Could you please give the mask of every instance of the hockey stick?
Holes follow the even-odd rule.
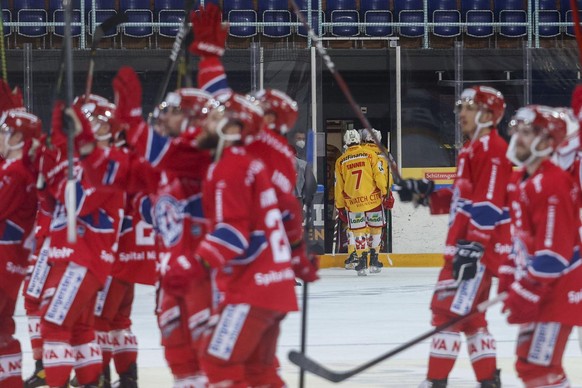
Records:
[[[184,20],[176,36],[169,58],[162,82],[158,91],[154,107],[158,107],[163,100],[166,94],[170,79],[177,61],[185,37],[189,26],[189,20],[190,14],[193,8],[194,0],[185,0],[185,15]]]
[[[74,134],[73,123],[64,115],[65,120],[64,124],[67,129],[67,146],[68,176],[65,191],[65,204],[67,216],[67,239],[69,243],[75,243],[77,238],[76,233],[76,181],[74,175]],[[64,54],[66,69],[66,76],[65,80],[66,88],[66,107],[71,108],[73,101],[73,78],[72,37],[71,23],[72,21],[72,0],[63,0],[63,6],[65,9]]]
[[[103,37],[106,31],[110,30],[112,28],[117,28],[120,24],[125,23],[129,20],[128,16],[124,13],[117,13],[106,20],[95,28],[93,35],[93,39],[91,47],[90,56],[89,68],[86,81],[85,94],[85,100],[87,101],[92,90],[93,77],[94,73],[95,59],[97,48]]]
[[[4,30],[3,19],[3,15],[4,14],[0,15],[0,57],[2,74],[2,78],[8,83],[7,74],[6,57],[4,41],[4,35],[3,28]]]
[[[450,327],[487,310],[490,307],[506,299],[508,293],[504,292],[492,299],[479,304],[475,310],[463,316],[459,316],[453,319],[448,322],[438,326],[431,330],[372,360],[360,366],[345,372],[336,372],[328,369],[315,361],[296,351],[289,352],[289,360],[300,367],[329,381],[336,382],[341,382],[368,369],[373,366],[397,354]]]
[[[575,34],[578,47],[578,51],[580,64],[582,64],[582,29],[580,25],[580,20],[579,11],[577,3],[577,0],[570,0],[571,7],[573,12],[573,18]]]
[[[303,281],[302,309],[301,320],[301,335],[300,354],[304,356],[306,352],[307,330],[307,317],[308,295],[308,282]],[[305,205],[306,211],[305,216],[304,239],[308,253],[310,249],[309,242],[309,238],[312,220],[312,203],[313,197],[308,195]],[[310,130],[307,135],[307,150],[306,148],[307,169],[313,162],[313,134]],[[304,388],[305,384],[305,371],[302,367],[300,370],[299,383],[299,388]],[[305,180],[305,186],[312,186],[317,181],[313,180]],[[303,192],[313,192],[313,187],[305,187]]]
[[[336,208],[335,210],[334,208],[335,215],[334,220],[334,230],[332,246],[332,256],[336,256],[336,251],[337,243],[339,232],[339,223],[340,225],[339,213]]]
[[[364,128],[371,136],[375,143],[379,148],[384,156],[388,159],[390,169],[397,184],[401,182],[402,178],[400,174],[396,160],[392,155],[371,130],[372,126],[362,112],[361,108],[354,99],[352,94],[344,79],[336,68],[327,51],[323,46],[321,41],[315,33],[301,12],[295,0],[290,0],[289,2],[298,19],[306,29],[310,38],[315,44],[318,53],[322,58],[326,66],[334,78],[352,109],[355,114],[364,126]]]

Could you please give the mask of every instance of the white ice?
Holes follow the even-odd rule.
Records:
[[[430,330],[428,307],[438,270],[434,268],[385,268],[380,274],[358,277],[355,272],[342,269],[325,269],[320,271],[322,279],[309,287],[307,354],[325,366],[337,371],[345,371],[365,363]],[[133,311],[133,330],[137,335],[140,346],[139,365],[140,387],[145,388],[171,387],[171,377],[164,361],[154,314],[154,288],[138,286]],[[416,387],[425,378],[429,344],[427,340],[341,383],[340,387]],[[516,327],[507,324],[500,311],[500,305],[491,308],[488,314],[489,327],[497,342],[498,363],[502,370],[502,382],[504,387],[522,387],[513,369]],[[282,373],[290,388],[298,386],[298,368],[288,361],[287,354],[292,349],[299,350],[300,338],[300,313],[292,313],[285,319],[279,344],[278,354],[282,367]],[[569,339],[564,361],[568,375],[574,387],[582,387],[582,353],[578,344],[578,334],[576,329]],[[475,387],[476,383],[464,345],[460,356],[449,379],[449,387]],[[20,301],[17,311],[17,334],[23,346],[24,372],[26,378],[32,373],[33,365],[22,304]],[[337,386],[316,376],[306,374],[306,387],[326,387]],[[299,300],[302,288],[297,287]]]

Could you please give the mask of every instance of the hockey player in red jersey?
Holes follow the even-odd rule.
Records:
[[[247,137],[245,148],[252,156],[261,160],[264,164],[271,182],[275,188],[286,231],[292,250],[292,267],[297,277],[309,283],[318,279],[317,272],[318,258],[313,255],[307,256],[306,245],[302,228],[303,216],[301,205],[294,194],[294,190],[296,178],[295,155],[284,136],[295,124],[298,114],[297,103],[284,93],[278,90],[266,89],[258,92],[252,97],[264,111],[263,125],[257,134]]]
[[[562,358],[568,337],[573,326],[582,325],[582,307],[580,303],[580,286],[582,282],[582,267],[580,267],[579,198],[578,188],[569,175],[549,160],[550,155],[566,137],[566,122],[562,113],[553,108],[541,106],[528,106],[518,110],[510,123],[510,129],[513,133],[507,154],[512,161],[522,168],[513,174],[507,191],[511,212],[512,236],[513,248],[506,264],[515,269],[513,274],[506,270],[500,277],[500,290],[509,292],[503,306],[509,323],[520,324],[516,352],[517,357],[516,368],[518,375],[527,388],[552,387],[570,387],[569,383],[562,366]]]
[[[439,326],[458,316],[474,311],[476,305],[489,297],[492,276],[497,275],[500,262],[510,249],[509,241],[503,232],[509,229],[509,217],[505,196],[507,184],[511,173],[511,164],[506,157],[507,144],[498,134],[496,126],[502,119],[506,104],[501,93],[493,88],[478,86],[464,90],[457,105],[461,129],[467,140],[459,152],[456,177],[451,190],[445,189],[433,192],[434,182],[426,180],[405,180],[397,189],[402,202],[411,201],[429,206],[432,214],[449,214],[449,227],[445,250],[445,264],[440,273],[431,304],[433,326]],[[482,387],[500,387],[499,373],[496,368],[495,340],[489,332],[484,312],[473,318],[433,336],[431,345],[427,380],[420,387],[446,388],[448,375],[453,367],[460,350],[461,332],[466,335],[469,354],[476,377]]]
[[[120,211],[123,207],[123,196],[117,193],[98,190],[88,182],[82,168],[75,161],[75,170],[77,198],[76,208],[77,222],[77,242],[71,243],[67,240],[66,211],[64,204],[64,187],[66,182],[67,164],[62,128],[64,111],[62,103],[57,103],[53,111],[52,134],[52,145],[45,146],[40,163],[40,173],[45,177],[46,189],[56,202],[50,227],[50,244],[48,260],[51,266],[42,297],[42,309],[41,332],[43,340],[43,362],[46,374],[46,381],[49,386],[58,387],[66,385],[73,366],[79,383],[87,387],[97,386],[100,377],[102,360],[100,347],[95,340],[93,324],[93,311],[97,293],[104,285],[114,262],[114,249],[121,220]],[[67,110],[69,116],[83,115],[77,106]]]
[[[170,275],[193,251],[206,231],[206,222],[202,216],[201,195],[201,182],[210,163],[210,154],[206,151],[200,151],[193,140],[196,132],[192,126],[196,124],[203,106],[210,99],[209,95],[197,89],[188,88],[169,93],[166,99],[159,108],[155,127],[169,136],[161,136],[138,115],[132,114],[141,110],[141,86],[136,74],[130,68],[122,68],[114,80],[114,88],[117,102],[116,119],[125,129],[130,151],[110,150],[106,152],[95,147],[93,138],[86,128],[86,124],[79,127],[77,135],[79,149],[85,166],[93,181],[132,193],[139,191],[149,193],[152,204],[150,212],[158,236],[162,289],[158,291],[157,312],[166,359],[174,377],[174,388],[205,387],[206,380],[200,370],[197,354],[198,340],[210,316],[211,297],[209,280],[192,285],[181,283]],[[149,214],[142,206],[142,214]]]
[[[0,112],[0,155],[3,159],[0,163],[0,226],[2,230],[0,241],[0,386],[8,388],[22,387],[22,355],[19,341],[14,337],[15,325],[13,318],[18,293],[22,281],[26,273],[28,257],[31,251],[24,246],[25,240],[32,234],[37,208],[36,188],[34,176],[27,164],[27,152],[33,140],[40,136],[41,124],[40,119],[21,108],[13,108]],[[4,100],[8,96],[1,96],[0,100]],[[3,106],[13,106],[11,103]]]
[[[220,294],[217,318],[211,331],[204,334],[201,358],[201,364],[208,377],[210,386],[233,387],[262,386],[283,387],[284,383],[276,372],[275,353],[280,324],[286,313],[297,309],[294,287],[294,273],[291,267],[291,250],[286,235],[275,192],[262,162],[252,158],[241,145],[245,137],[259,130],[262,120],[262,110],[242,95],[233,94],[212,111],[205,122],[204,130],[198,141],[200,146],[214,150],[217,161],[209,168],[203,189],[203,202],[205,215],[211,223],[210,230],[192,257],[188,257],[183,269],[184,275],[196,282],[209,277],[211,270]]]

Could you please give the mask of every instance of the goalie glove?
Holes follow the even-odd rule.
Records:
[[[428,206],[428,200],[433,191],[435,186],[434,181],[425,179],[406,179],[397,184],[394,185],[394,190],[398,192],[399,197],[401,202],[412,202],[416,206],[421,205]]]
[[[212,3],[208,3],[204,9],[201,5],[198,12],[191,13],[191,19],[194,36],[194,40],[189,47],[189,51],[194,54],[203,57],[219,57],[223,56],[225,49],[225,44],[227,33],[227,29],[223,27],[221,19],[221,12],[219,7]]]
[[[484,247],[480,243],[463,240],[459,240],[456,245],[456,252],[453,259],[453,276],[455,280],[469,280],[475,277],[477,270],[477,265],[484,252]]]

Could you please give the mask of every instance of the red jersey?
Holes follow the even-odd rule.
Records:
[[[580,237],[578,232],[580,225],[577,187],[569,175],[546,159],[532,176],[527,176],[526,171],[522,170],[513,174],[508,190],[511,212],[513,250],[511,256],[513,263],[516,267],[516,280],[526,275],[541,283],[546,284],[550,289],[541,301],[539,322],[558,322],[579,327],[582,323],[582,267],[580,257]]]
[[[157,274],[156,270],[157,258],[156,238],[151,219],[151,202],[148,196],[141,193],[129,195],[119,236],[118,247],[116,258],[112,271],[112,276],[118,279],[131,283],[136,283],[150,285],[154,285],[157,280]]]
[[[16,300],[20,284],[26,273],[30,251],[23,246],[25,241],[33,231],[37,207],[37,201],[35,180],[32,174],[19,159],[8,159],[0,163],[0,214],[0,287],[10,298]]]
[[[110,274],[114,260],[115,250],[124,207],[124,197],[123,193],[95,188],[87,178],[82,168],[75,166],[76,187],[77,239],[76,243],[72,244],[67,241],[67,216],[64,201],[64,190],[60,190],[61,196],[55,199],[55,208],[50,227],[50,234],[51,242],[49,252],[49,262],[65,261],[72,262],[85,267],[95,275],[102,284]]]
[[[196,251],[196,255],[202,258],[216,271],[215,278],[218,289],[221,293],[221,301],[225,304],[237,304],[244,303],[254,306],[281,312],[296,311],[297,307],[295,291],[295,276],[290,264],[291,255],[289,243],[284,229],[275,190],[271,183],[264,165],[261,161],[251,158],[243,147],[230,147],[225,149],[220,160],[209,168],[203,188],[203,202],[205,215],[211,223],[210,230]]]
[[[263,128],[245,147],[250,155],[261,160],[265,167],[266,172],[276,192],[279,202],[279,208],[282,214],[286,231],[290,242],[294,243],[302,239],[302,222],[303,216],[300,204],[294,193],[295,184],[297,179],[297,174],[295,166],[295,156],[294,152],[288,144],[284,137],[269,129]]]
[[[457,170],[452,189],[439,190],[432,194],[430,200],[431,213],[436,214],[441,214],[449,212],[449,229],[446,241],[445,254],[445,260],[452,260],[456,250],[456,243],[462,239],[479,242],[485,246],[485,254],[480,261],[496,275],[501,262],[511,249],[510,241],[505,239],[509,228],[509,210],[506,204],[506,187],[512,172],[512,165],[506,157],[507,144],[498,134],[494,128],[490,133],[472,142],[467,142],[459,153],[457,163]]]

